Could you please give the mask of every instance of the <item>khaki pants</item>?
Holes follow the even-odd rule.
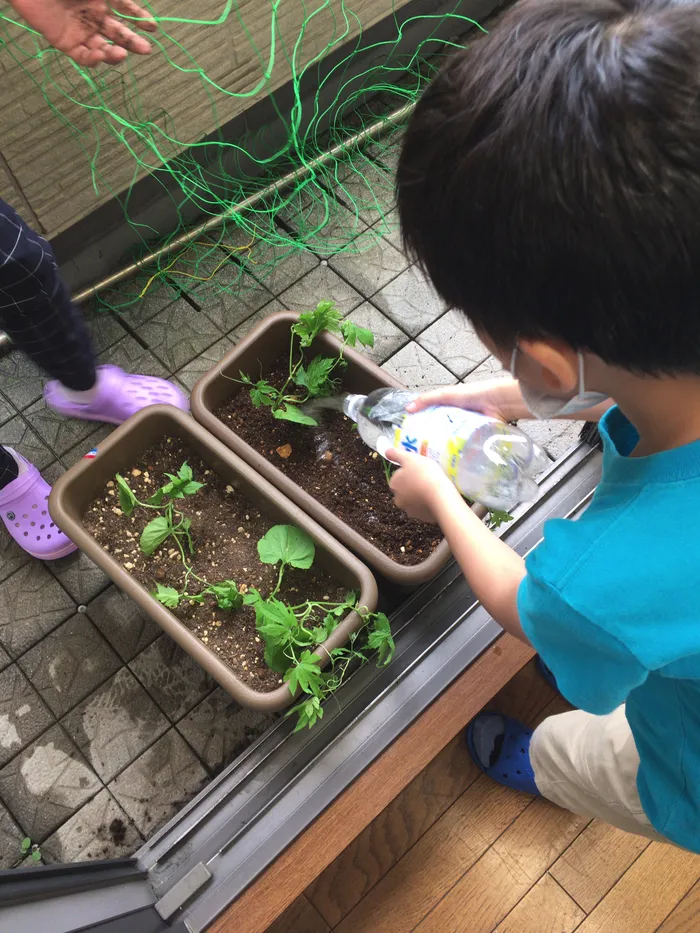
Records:
[[[653,829],[642,808],[636,784],[640,758],[622,705],[609,715],[597,716],[577,710],[548,718],[535,730],[530,747],[530,757],[537,786],[544,797],[564,808],[581,815],[599,819],[622,829],[658,841],[669,842]]]

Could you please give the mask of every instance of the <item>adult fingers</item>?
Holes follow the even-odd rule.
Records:
[[[158,30],[157,22],[153,19],[149,13],[138,4],[132,0],[113,0],[113,9],[125,16],[136,18],[143,21],[136,23],[132,23],[133,26],[145,31],[154,32]]]
[[[143,37],[138,35],[131,29],[122,22],[111,16],[106,17],[101,26],[101,31],[103,36],[111,41],[116,45],[134,54],[148,54],[152,48],[151,43]]]
[[[110,44],[104,37],[95,35],[79,45],[64,50],[75,62],[83,67],[94,67],[100,63],[117,64],[126,57],[127,53],[124,49]]]

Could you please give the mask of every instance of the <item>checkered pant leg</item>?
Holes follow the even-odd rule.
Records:
[[[18,465],[13,457],[4,447],[0,447],[0,491],[18,476]]]
[[[82,313],[74,304],[61,277],[51,248],[47,241],[31,230],[8,204],[0,200],[0,329],[6,332],[16,348],[22,351],[51,377],[58,380],[67,388],[74,391],[86,391],[94,386],[96,377],[96,360],[89,333]]]

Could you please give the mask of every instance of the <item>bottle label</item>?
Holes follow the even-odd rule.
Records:
[[[493,423],[494,419],[482,414],[448,406],[435,406],[417,413],[407,413],[402,422],[395,430],[394,441],[395,447],[435,460],[458,488],[458,469],[460,462],[469,456],[469,441],[474,432],[486,424]]]

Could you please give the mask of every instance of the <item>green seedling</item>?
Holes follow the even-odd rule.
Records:
[[[116,478],[121,510],[129,518],[137,508],[149,509],[161,513],[146,525],[140,537],[140,549],[144,555],[151,556],[162,544],[171,539],[177,547],[185,572],[184,584],[181,590],[160,584],[156,584],[155,598],[168,608],[175,609],[184,601],[201,604],[207,596],[213,597],[220,609],[238,609],[243,603],[243,598],[235,581],[229,580],[214,584],[210,584],[194,572],[188,558],[195,550],[191,534],[191,519],[183,515],[174,505],[177,501],[196,494],[206,485],[195,480],[191,469],[185,461],[176,475],[167,473],[169,482],[160,488],[145,502],[138,499],[123,476],[117,474]],[[203,588],[195,593],[188,593],[188,586],[191,579],[199,581]]]
[[[21,851],[24,856],[28,856],[31,854],[32,861],[39,862],[42,857],[39,845],[32,844],[31,838],[26,837],[22,840],[21,847]]]
[[[171,537],[184,557],[184,547],[194,554],[194,547],[190,531],[192,521],[175,508],[175,501],[195,494],[205,485],[194,480],[192,471],[186,461],[181,467],[177,475],[167,474],[169,482],[159,489],[144,503],[135,496],[124,477],[119,474],[115,477],[119,494],[120,509],[129,518],[137,507],[163,512],[145,527],[140,537],[140,548],[146,556],[152,555],[161,544]]]
[[[489,526],[492,530],[496,530],[503,525],[513,521],[513,516],[509,513],[505,511],[491,510],[488,517]]]
[[[297,714],[297,730],[314,725],[323,715],[322,703],[341,686],[351,662],[364,662],[368,660],[366,652],[356,647],[358,634],[352,635],[348,646],[327,651],[323,646],[349,611],[356,610],[362,615],[367,649],[377,652],[379,665],[388,664],[393,656],[395,647],[388,618],[382,613],[363,612],[357,605],[357,596],[353,592],[342,602],[307,600],[298,605],[291,606],[277,598],[287,567],[310,570],[315,558],[315,549],[312,539],[304,532],[293,526],[275,526],[257,543],[261,562],[280,566],[277,586],[265,600],[256,589],[244,597],[245,604],[253,607],[256,614],[256,627],[265,644],[265,660],[270,667],[283,675],[293,696],[299,691],[306,696],[287,715]],[[331,660],[329,671],[322,670],[323,652]]]
[[[340,384],[337,373],[347,365],[344,356],[345,348],[360,345],[366,347],[374,347],[374,336],[371,331],[352,322],[343,320],[340,312],[331,301],[322,301],[314,311],[303,312],[296,323],[291,328],[288,374],[282,387],[278,390],[264,378],[254,382],[249,376],[241,372],[239,381],[250,387],[250,396],[254,407],[269,406],[275,418],[311,426],[316,425],[317,421],[300,410],[300,406],[312,399],[331,396],[337,392]],[[323,331],[341,336],[343,343],[335,357],[317,356],[307,363],[305,352]]]
[[[148,557],[169,538],[176,543],[185,573],[181,589],[157,583],[153,596],[168,609],[176,609],[185,602],[196,604],[212,598],[221,610],[234,611],[246,605],[254,609],[257,630],[265,644],[265,662],[283,677],[294,697],[300,691],[304,698],[288,713],[297,715],[297,730],[314,725],[323,715],[322,703],[340,687],[351,664],[368,661],[368,652],[376,652],[378,664],[384,666],[392,660],[395,648],[388,617],[382,613],[370,613],[357,605],[357,595],[351,592],[344,601],[308,600],[296,605],[290,605],[278,597],[288,568],[305,571],[314,566],[315,544],[307,533],[292,525],[274,525],[257,543],[260,562],[279,567],[276,585],[266,597],[254,588],[244,594],[234,580],[212,583],[195,573],[187,555],[194,553],[189,520],[175,508],[175,501],[195,494],[205,485],[195,481],[190,467],[185,462],[176,475],[167,474],[169,481],[145,502],[139,500],[121,474],[116,477],[122,513],[130,517],[138,507],[162,512],[147,525],[141,537],[141,550]],[[359,633],[354,633],[345,647],[327,651],[323,646],[346,615],[355,610],[361,615],[364,640],[360,648]],[[196,593],[187,591],[192,580],[201,585]],[[321,667],[328,659],[331,663],[327,670]]]
[[[383,458],[382,463],[383,468],[387,484],[390,485],[391,479],[398,466],[390,461]]]

